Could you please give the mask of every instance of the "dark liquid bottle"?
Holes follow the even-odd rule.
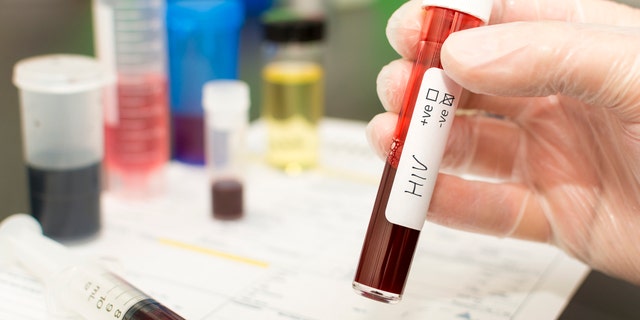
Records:
[[[30,190],[30,202],[33,216],[40,222],[44,235],[60,240],[70,240],[90,236],[96,233],[100,228],[100,162],[79,168],[61,170],[47,169],[41,169],[28,165],[28,170]]]
[[[111,73],[95,58],[78,55],[55,54],[28,58],[18,62],[14,69],[14,82],[19,89],[24,159],[28,176],[31,213],[41,224],[44,234],[57,240],[77,240],[95,235],[100,227],[101,170],[104,148],[104,110],[110,100],[110,90],[105,90],[105,86],[113,80]]]

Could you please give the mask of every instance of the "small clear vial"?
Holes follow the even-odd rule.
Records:
[[[322,59],[324,42],[324,21],[321,17],[305,18],[295,16],[284,18],[267,14],[263,21],[265,63],[262,72],[262,116],[267,128],[267,162],[274,167],[293,173],[312,168],[317,165],[319,154],[318,124],[324,113],[324,92]]]
[[[232,220],[242,218],[244,211],[244,186],[242,174],[245,142],[245,136],[249,120],[249,86],[241,80],[214,80],[205,83],[203,90],[203,104],[205,112],[205,160],[210,180],[210,186],[212,214],[214,218],[224,220]]]

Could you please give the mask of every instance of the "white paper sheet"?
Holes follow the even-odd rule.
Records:
[[[353,292],[351,285],[372,207],[383,163],[372,154],[365,140],[363,123],[328,119],[322,126],[323,150],[321,169],[290,177],[262,164],[263,128],[258,124],[251,129],[252,162],[247,171],[247,213],[241,221],[218,221],[211,218],[206,174],[203,168],[174,164],[169,165],[167,193],[164,197],[143,203],[125,202],[106,194],[103,198],[104,226],[99,237],[87,243],[70,245],[71,249],[81,255],[115,261],[118,273],[147,293],[188,319],[272,319],[277,320],[306,319],[554,319],[559,315],[589,269],[549,245],[477,235],[427,224],[423,230],[403,301],[396,305],[386,305],[360,297]],[[42,286],[17,267],[0,269],[0,319],[46,319],[46,306]]]

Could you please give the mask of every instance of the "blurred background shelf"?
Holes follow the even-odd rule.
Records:
[[[51,53],[72,53],[94,56],[91,0],[0,0],[0,100],[2,104],[0,111],[0,162],[0,220],[14,212],[28,212],[26,174],[23,164],[19,112],[18,93],[11,79],[13,66],[20,59],[32,56]],[[374,115],[382,111],[375,89],[375,81],[380,68],[398,56],[388,44],[384,31],[387,20],[393,11],[403,3],[402,1],[380,0],[332,0],[327,3],[327,30],[325,98],[326,116],[367,121]],[[257,16],[248,16],[242,31],[239,65],[240,71],[239,78],[249,83],[252,97],[251,116],[255,120],[259,114],[259,89],[262,58],[260,52],[261,37]]]

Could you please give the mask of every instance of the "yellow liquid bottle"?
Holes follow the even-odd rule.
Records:
[[[277,61],[267,64],[263,70],[263,97],[262,116],[266,123],[268,139],[267,162],[271,165],[290,173],[294,173],[315,167],[318,163],[319,153],[319,141],[318,124],[323,114],[323,71],[319,63],[304,61]]]

